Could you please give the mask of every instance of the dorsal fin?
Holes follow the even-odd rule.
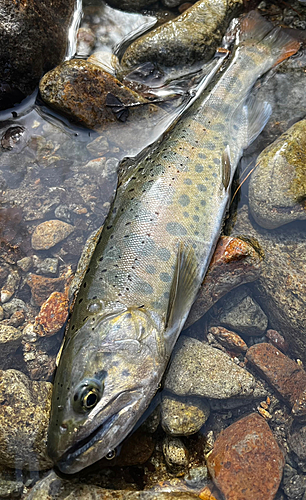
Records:
[[[189,244],[180,243],[178,250],[176,265],[171,287],[165,326],[166,331],[177,329],[177,327],[180,332],[180,328],[185,321],[197,293],[201,278],[198,262],[193,247]]]

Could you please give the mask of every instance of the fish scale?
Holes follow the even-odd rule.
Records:
[[[256,80],[271,67],[298,50],[299,44],[281,31],[274,29],[256,13],[249,13],[241,22],[236,50],[231,63],[209,94],[200,96],[160,145],[125,174],[119,183],[115,199],[76,299],[55,379],[48,439],[48,452],[63,472],[74,473],[103,457],[122,442],[145,411],[157,390],[175,342],[182,328],[206,271],[222,227],[223,218],[229,198],[229,188],[242,151],[259,134],[269,118],[271,110],[268,104],[246,99]]]

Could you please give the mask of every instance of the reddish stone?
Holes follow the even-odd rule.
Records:
[[[212,452],[207,458],[207,465],[214,482],[227,500],[273,500],[281,480],[285,461],[282,453],[266,421],[256,413],[254,413],[236,422],[221,432],[216,441]]]
[[[246,358],[280,395],[292,406],[301,398],[306,385],[306,373],[301,366],[284,354],[271,344],[265,343],[260,343],[249,348],[246,355]]]
[[[222,346],[231,351],[246,352],[248,348],[247,344],[243,340],[239,335],[222,327],[211,327],[209,332],[213,334],[216,339]]]
[[[287,342],[281,334],[275,330],[270,329],[266,331],[266,336],[273,345],[278,348],[283,352],[286,353],[288,350],[289,346]]]
[[[57,291],[62,291],[64,288],[67,282],[71,277],[72,273],[70,268],[68,268],[63,275],[58,278],[50,278],[39,275],[31,274],[29,276],[27,282],[31,289],[33,299],[36,305],[41,306],[48,298],[52,292]]]
[[[256,280],[259,276],[261,267],[262,257],[261,251],[254,245],[239,238],[235,238],[226,236],[222,236],[219,241],[212,259],[207,273],[201,287],[196,300],[191,310],[185,325],[186,328],[202,317],[218,300],[231,290],[242,284]]]
[[[38,315],[36,316],[35,321],[36,325],[40,325],[42,328],[38,330],[42,336],[52,336],[60,330],[64,324],[67,318],[69,305],[67,296],[63,293],[59,292],[53,292],[49,297],[43,304]]]

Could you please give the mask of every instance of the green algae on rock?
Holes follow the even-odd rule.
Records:
[[[230,20],[238,11],[243,4],[242,0],[201,0],[175,19],[168,22],[144,35],[131,44],[124,54],[121,61],[122,71],[125,73],[140,64],[150,61],[166,68],[185,65],[191,66],[198,61],[208,60],[214,53],[224,34]]]
[[[249,188],[249,202],[251,214],[259,225],[268,229],[273,229],[297,219],[306,219],[306,120],[302,120],[292,126],[260,154],[257,161],[257,166],[252,175]]]
[[[40,92],[44,101],[52,107],[91,128],[100,127],[108,123],[117,121],[116,114],[112,111],[112,107],[106,105],[107,94],[111,94],[121,101],[123,106],[138,103],[147,103],[146,99],[129,89],[99,66],[79,59],[73,59],[63,63],[44,75],[40,83]],[[136,106],[129,109],[130,115],[137,114],[138,118],[156,111],[157,107],[149,103],[148,106]]]

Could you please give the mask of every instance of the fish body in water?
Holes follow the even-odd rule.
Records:
[[[131,431],[148,406],[158,388],[174,345],[182,328],[206,271],[219,236],[229,197],[229,188],[243,149],[257,137],[270,116],[270,107],[267,103],[247,102],[248,95],[256,80],[273,66],[298,50],[300,44],[278,29],[271,30],[272,26],[255,13],[250,13],[241,21],[235,53],[231,63],[210,94],[201,96],[153,153],[147,156],[121,178],[115,199],[76,299],[55,379],[48,442],[49,454],[63,473],[75,473],[109,454]]]

